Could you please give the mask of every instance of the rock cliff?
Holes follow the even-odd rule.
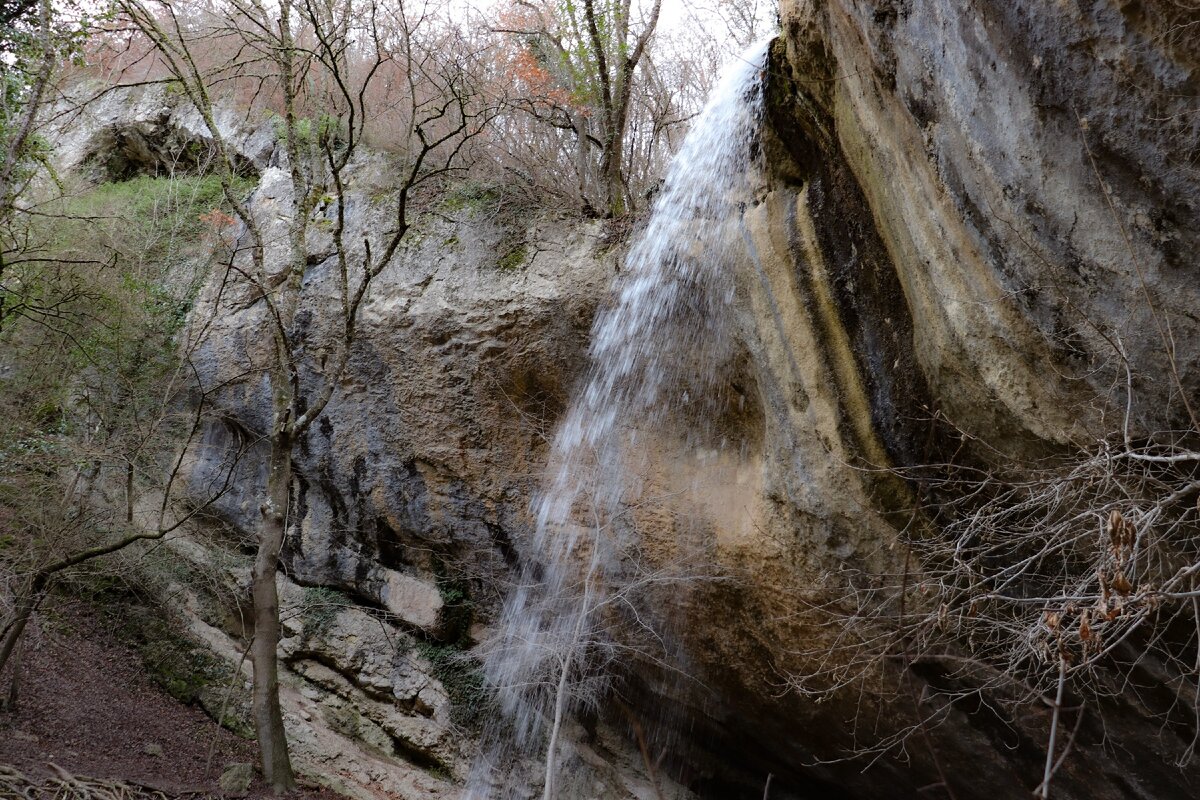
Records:
[[[770,177],[746,218],[749,252],[740,267],[739,321],[764,433],[744,455],[762,482],[741,496],[746,520],[717,516],[719,560],[747,577],[736,594],[716,590],[689,619],[708,680],[730,679],[716,722],[748,747],[726,754],[726,762],[776,774],[773,792],[841,796],[918,796],[923,786],[952,797],[1029,793],[1042,779],[1053,699],[1010,705],[1040,671],[1058,673],[1056,655],[998,660],[972,637],[1008,635],[970,621],[997,593],[971,595],[995,573],[1022,574],[1002,584],[1036,607],[1013,621],[1018,637],[1065,642],[1055,626],[1064,607],[1080,631],[1063,663],[1090,660],[1089,610],[1043,598],[1079,551],[996,546],[1009,561],[963,565],[978,536],[1036,536],[1038,523],[1055,532],[1065,506],[1089,520],[1087,547],[1104,533],[1108,502],[1130,514],[1157,507],[1177,521],[1160,534],[1148,515],[1139,516],[1139,542],[1162,536],[1172,572],[1186,563],[1196,534],[1191,466],[1157,497],[1143,486],[1118,498],[1122,466],[1105,473],[1106,488],[1061,501],[1078,488],[1076,465],[1114,439],[1135,450],[1139,443],[1194,442],[1198,355],[1194,250],[1200,216],[1195,107],[1197,18],[1174,3],[1010,4],[834,1],[782,3],[782,31],[766,68],[767,114],[763,144]],[[1190,746],[1195,727],[1169,710],[1194,696],[1171,661],[1190,651],[1182,639],[1155,654],[1149,637],[1122,634],[1089,686],[1063,681],[1076,708],[1071,756],[1054,776],[1055,795],[1076,797],[1184,797],[1195,772]],[[985,486],[1010,488],[1035,474],[1054,489],[1040,495],[1008,493],[1010,527],[985,531],[966,520],[995,519],[996,501],[963,499]],[[936,648],[909,624],[922,614],[963,638]],[[843,752],[885,752],[867,771],[826,763]],[[701,630],[713,607],[722,609],[720,630]],[[987,669],[1006,670],[1013,684],[1001,691]],[[1146,682],[1146,695],[1114,688],[1129,679]],[[1021,572],[1047,552],[1062,562]],[[1097,574],[1075,573],[1079,593]],[[972,576],[947,590],[947,573]]]
[[[585,360],[586,330],[616,266],[603,245],[603,224],[568,224],[552,215],[518,219],[499,195],[467,186],[431,203],[394,263],[378,277],[362,310],[359,343],[331,404],[295,453],[294,523],[282,557],[289,583],[298,584],[284,607],[296,620],[283,648],[293,682],[328,706],[314,724],[366,741],[377,756],[394,764],[409,762],[443,781],[464,776],[482,716],[491,713],[472,648],[485,638],[491,615],[511,578],[515,556],[511,540],[529,531],[528,501],[539,479],[548,437]],[[215,506],[232,548],[253,540],[268,456],[258,441],[268,426],[266,386],[238,376],[255,373],[266,347],[262,303],[213,286],[198,301],[192,317],[211,326],[191,359],[206,385],[225,385],[213,399],[224,411],[205,430],[188,473],[199,495],[226,468],[230,452],[242,452],[237,483]],[[336,266],[324,253],[317,230],[297,324],[320,325],[327,270]],[[388,192],[386,166],[371,161],[355,169],[351,218],[369,225],[374,199]],[[261,174],[252,203],[269,227],[273,208],[287,202],[288,182],[282,171],[268,166]],[[308,621],[327,592],[332,598],[334,620],[315,633]],[[368,772],[341,781],[374,790],[395,791]],[[305,353],[306,367],[320,375],[321,353]]]
[[[720,435],[697,451],[682,417],[647,439],[643,499],[634,512],[652,568],[694,557],[697,579],[650,611],[670,631],[677,675],[645,661],[627,664],[617,699],[574,729],[577,796],[652,796],[637,737],[671,780],[705,798],[809,797],[1025,796],[1040,783],[1052,728],[1071,750],[1054,776],[1055,797],[1189,797],[1194,780],[1195,641],[1188,627],[1130,633],[1085,677],[1071,678],[1059,715],[1044,682],[1072,659],[1092,659],[1086,612],[1046,603],[994,630],[973,627],[979,593],[948,566],[979,534],[962,520],[996,518],[996,504],[1033,480],[1070,487],[1071,469],[1110,443],[1184,456],[1195,443],[1200,337],[1194,254],[1200,246],[1198,14],[1168,0],[1087,4],[922,0],[783,0],[781,35],[769,52],[761,149],[766,175],[744,217],[730,324],[736,344],[712,422]],[[485,699],[471,660],[512,578],[553,429],[586,365],[587,330],[621,263],[602,223],[512,213],[501,195],[467,186],[432,202],[401,254],[372,287],[356,351],[327,411],[296,450],[296,501],[286,550],[290,724],[310,766],[337,741],[367,742],[342,784],[418,797],[452,794],[474,747],[469,717]],[[246,538],[256,526],[269,402],[262,381],[237,379],[263,362],[263,308],[250,297],[208,286],[192,316],[211,327],[193,362],[221,408],[189,470],[200,488],[234,451],[245,451],[238,484],[217,509],[226,551],[190,556],[221,568],[229,592],[196,600],[196,629],[232,653]],[[164,130],[186,142],[200,136],[168,98],[159,95],[101,122],[71,146],[77,164],[104,152],[112,176],[162,158]],[[1167,497],[1090,495],[1098,538],[1113,502],[1150,537],[1164,518],[1168,572],[1195,562],[1194,461],[1160,462]],[[289,189],[264,132],[244,132],[243,158],[260,180],[252,203],[267,225]],[[365,159],[356,167],[350,213],[366,229],[390,175],[384,159]],[[330,250],[316,225],[299,324],[317,326]],[[1022,637],[1059,643],[1059,652],[1005,660],[996,653]],[[1019,588],[1032,600],[1051,577],[1038,572]],[[1054,549],[1085,594],[1088,573]],[[971,562],[984,586],[999,555]],[[1001,643],[980,656],[972,631]],[[320,373],[322,353],[305,353],[306,369]],[[1074,620],[1069,644],[1053,627]]]

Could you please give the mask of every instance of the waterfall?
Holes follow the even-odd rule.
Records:
[[[666,424],[691,429],[701,438],[714,379],[731,354],[730,311],[734,290],[730,249],[740,243],[738,228],[742,211],[752,199],[762,101],[761,80],[767,43],[752,48],[728,68],[671,164],[644,231],[628,252],[616,302],[594,321],[587,383],[565,414],[554,441],[543,491],[534,503],[535,534],[520,547],[524,567],[519,584],[509,594],[485,663],[486,679],[497,691],[503,717],[484,741],[488,750],[475,764],[466,796],[473,800],[522,795],[519,789],[501,785],[499,773],[525,755],[547,758],[545,798],[557,796],[553,787],[562,722],[575,710],[602,697],[615,663],[638,648],[630,640],[662,640],[652,629],[654,615],[637,606],[638,592],[657,583],[637,562],[637,532],[624,513],[626,504],[640,492],[639,445]],[[615,619],[622,619],[626,630],[614,631]]]

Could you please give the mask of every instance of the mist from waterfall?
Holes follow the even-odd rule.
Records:
[[[523,563],[521,579],[508,596],[484,665],[487,682],[497,691],[502,715],[485,735],[485,751],[475,764],[465,797],[473,799],[528,796],[530,785],[516,786],[502,775],[522,758],[550,755],[543,797],[552,797],[562,725],[577,709],[602,699],[617,662],[644,654],[661,661],[668,649],[651,610],[639,607],[638,597],[673,580],[669,575],[647,571],[639,561],[638,533],[625,510],[641,494],[645,440],[667,424],[694,430],[698,441],[706,430],[715,379],[732,352],[730,313],[734,289],[730,248],[740,246],[739,221],[756,185],[758,133],[762,112],[761,77],[768,43],[762,42],[729,66],[673,161],[644,230],[626,255],[616,302],[599,314],[593,327],[589,371],[583,391],[574,398],[556,434],[542,493],[533,501],[537,528],[529,541],[517,543]],[[661,651],[645,653],[642,642]]]

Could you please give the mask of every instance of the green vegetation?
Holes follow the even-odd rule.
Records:
[[[0,383],[8,400],[14,405],[0,429],[0,452],[44,458],[68,444],[57,437],[71,434],[80,425],[93,427],[100,422],[103,437],[129,437],[154,415],[162,399],[161,390],[177,368],[174,338],[183,324],[217,239],[233,221],[224,210],[220,183],[213,177],[158,178],[143,177],[120,183],[106,183],[43,205],[44,215],[33,220],[25,234],[28,245],[23,261],[8,268],[6,292],[0,295],[0,340],[13,366]]]
[[[443,601],[442,624],[447,640],[460,643],[465,639],[475,612],[474,602],[470,599],[465,584],[439,576],[436,582]]]
[[[340,591],[325,587],[305,587],[299,611],[302,618],[302,635],[307,639],[318,637],[328,632],[342,609],[354,606],[353,602]]]
[[[119,605],[120,623],[115,632],[121,640],[135,648],[141,657],[147,673],[155,683],[181,702],[192,704],[200,703],[204,694],[211,689],[223,691],[234,677],[234,668],[176,630],[174,625],[152,609],[136,603]]]
[[[514,271],[521,267],[525,264],[528,254],[528,249],[526,244],[522,243],[507,250],[499,259],[497,263],[497,268],[502,271]]]
[[[450,717],[454,724],[473,731],[480,730],[484,720],[492,710],[492,697],[487,690],[482,670],[478,662],[457,644],[447,644],[419,641],[414,646],[415,651],[430,662],[432,674],[441,682],[450,700]]]
[[[215,177],[140,177],[124,182],[103,184],[45,203],[23,233],[24,257],[6,271],[6,290],[0,296],[0,335],[21,318],[29,322],[72,326],[73,349],[85,353],[95,345],[113,346],[113,336],[145,341],[151,329],[172,335],[180,326],[203,275],[202,264],[234,224],[223,199],[220,183]],[[134,336],[127,326],[132,322],[144,329]],[[245,191],[252,185],[246,180],[236,188]]]
[[[493,186],[475,181],[468,180],[454,185],[446,192],[441,201],[442,210],[449,213],[454,213],[466,211],[472,214],[490,212],[498,210],[501,195],[499,190]]]
[[[29,579],[11,582],[22,610],[3,641],[0,662],[10,656],[16,638],[49,585],[78,572],[89,559],[110,553],[147,534],[135,522],[140,497],[149,503],[177,464],[172,455],[195,427],[194,412],[179,401],[192,389],[191,374],[181,360],[178,334],[213,255],[228,249],[229,216],[223,208],[223,192],[215,178],[138,178],[122,183],[107,183],[45,200],[7,231],[20,248],[8,251],[0,303],[0,349],[7,367],[0,376],[0,523],[17,545],[0,549],[0,572]],[[177,642],[163,652],[150,654],[166,689],[184,699],[193,700],[218,669]]]
[[[44,247],[61,253],[110,252],[117,263],[131,266],[158,265],[161,273],[210,234],[219,232],[234,224],[218,178],[212,175],[173,177],[141,176],[119,182],[107,182],[62,199],[54,210],[55,218],[44,223]],[[239,178],[234,190],[244,194],[253,187],[253,181]]]
[[[314,119],[305,117],[296,120],[294,129],[299,145],[309,148],[315,147],[323,149],[329,144],[335,148],[340,147],[345,139],[345,126],[343,120],[336,116],[322,113]],[[276,114],[271,114],[276,140],[283,143],[287,137],[286,119]]]
[[[430,662],[432,674],[441,682],[449,698],[451,719],[454,724],[472,730],[479,730],[486,715],[491,710],[490,699],[479,663],[468,651],[470,644],[467,633],[475,613],[475,604],[470,595],[468,585],[453,573],[440,558],[435,557],[432,566],[443,603],[442,622],[446,642],[419,640],[414,643],[413,649]]]

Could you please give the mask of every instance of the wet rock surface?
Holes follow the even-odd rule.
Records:
[[[916,663],[899,641],[857,693],[829,689],[850,673],[827,667],[855,658],[844,636],[869,638],[880,606],[848,598],[871,587],[921,586],[926,566],[910,556],[913,528],[927,523],[905,509],[941,503],[938,472],[951,464],[983,469],[996,478],[1111,438],[1176,440],[1195,425],[1187,406],[1200,378],[1194,258],[1188,256],[1200,225],[1200,174],[1191,158],[1200,139],[1195,113],[1196,47],[1183,33],[1198,17],[1172,3],[1066,5],[1033,3],[852,2],[783,2],[783,36],[773,47],[767,70],[767,123],[763,144],[770,176],[746,222],[753,250],[739,267],[743,340],[761,400],[762,447],[746,454],[763,466],[756,523],[717,559],[741,565],[747,576],[739,593],[716,592],[684,628],[699,636],[689,652],[712,654],[696,670],[723,689],[711,715],[752,742],[746,750],[714,731],[721,762],[754,765],[782,796],[918,796],[923,790],[957,797],[1026,794],[1042,779],[1050,724],[1046,711],[989,704],[987,692],[932,710],[941,691],[963,698],[963,673],[943,663]],[[1166,710],[1192,696],[1149,654],[1134,671],[1155,687],[1148,694],[1118,690],[1120,669],[1100,678],[1102,699],[1089,701],[1067,759],[1054,778],[1054,794],[1066,797],[1187,797],[1197,768],[1190,754],[1191,726]],[[895,747],[866,770],[827,761],[891,741]],[[700,633],[712,606],[736,612],[738,621]],[[711,796],[756,796],[744,775],[741,788]],[[909,599],[909,615],[920,612],[922,589]],[[719,516],[718,530],[734,531],[739,523]],[[932,516],[931,536],[951,515]]]
[[[1181,427],[1188,421],[1178,394],[1196,394],[1197,329],[1193,252],[1200,221],[1193,154],[1200,134],[1194,112],[1196,47],[1184,30],[1196,20],[1172,3],[1097,3],[1085,9],[1037,3],[928,3],[784,2],[784,44],[773,63],[776,81],[772,120],[801,175],[820,170],[826,155],[847,163],[864,196],[861,204],[886,247],[911,317],[919,321],[911,340],[921,371],[947,413],[968,427],[988,422],[1011,436],[1060,442],[1096,434],[1104,404],[1121,405],[1125,386],[1112,386],[1122,344],[1135,363],[1133,420],[1141,432]],[[1156,317],[1171,320],[1181,387],[1175,385]]]

